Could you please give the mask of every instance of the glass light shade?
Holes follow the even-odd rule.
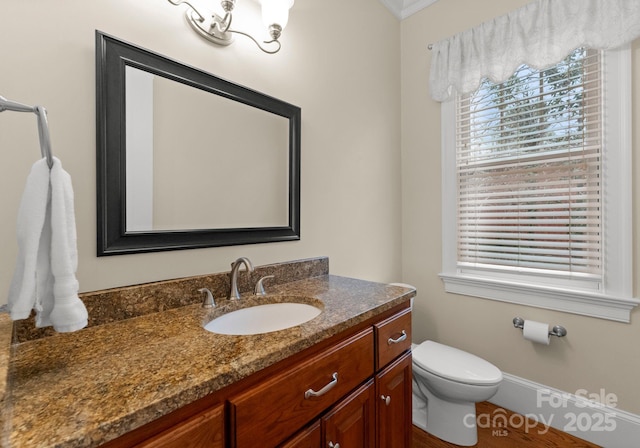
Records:
[[[261,0],[262,8],[262,19],[265,26],[268,27],[275,24],[279,25],[283,30],[288,23],[289,9],[294,5],[294,0]]]

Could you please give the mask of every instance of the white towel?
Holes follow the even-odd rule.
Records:
[[[85,327],[88,322],[87,310],[77,294],[79,287],[75,274],[77,267],[77,248],[72,186],[70,176],[62,168],[61,162],[56,157],[50,171],[44,159],[37,161],[33,166],[29,175],[18,213],[17,234],[19,249],[15,273],[10,287],[8,303],[12,319],[25,319],[30,315],[31,309],[36,309],[36,327],[43,327],[52,325],[56,331],[63,332],[75,331]]]
[[[48,278],[50,274],[49,263],[47,259],[46,241],[41,244],[41,239],[50,237],[50,233],[43,234],[43,228],[50,200],[49,195],[49,169],[44,158],[34,164],[29,174],[18,212],[17,227],[18,253],[16,267],[9,292],[8,304],[13,320],[24,319],[30,315],[32,309],[41,309],[41,304],[37,298],[43,296],[43,289],[53,282]]]

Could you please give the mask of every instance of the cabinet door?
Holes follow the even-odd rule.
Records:
[[[378,448],[411,448],[412,413],[412,373],[411,352],[408,352],[390,365],[376,376],[377,414]]]
[[[320,422],[318,419],[315,423],[301,431],[295,436],[284,444],[279,447],[281,448],[321,448],[321,427]]]
[[[151,438],[137,445],[135,448],[224,448],[224,406],[221,405],[198,414]]]
[[[323,418],[324,440],[323,447],[348,448],[375,448],[375,387],[372,379],[342,401]]]

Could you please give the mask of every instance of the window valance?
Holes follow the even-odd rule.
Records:
[[[525,64],[536,69],[544,69],[559,62],[575,49],[581,47],[606,50],[631,41],[640,36],[640,0],[538,0],[513,12],[484,23],[474,28],[434,44],[432,50],[430,89],[432,98],[437,101],[445,101],[455,91],[461,94],[473,92],[478,88],[482,79],[487,78],[497,83],[505,81],[520,65]]]

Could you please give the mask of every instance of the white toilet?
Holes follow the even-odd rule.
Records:
[[[502,380],[502,373],[496,366],[481,358],[461,350],[432,341],[426,341],[420,344],[412,346],[413,368],[413,424],[441,439],[454,444],[464,446],[474,446],[477,442],[477,436],[475,403],[489,399],[496,393]]]

